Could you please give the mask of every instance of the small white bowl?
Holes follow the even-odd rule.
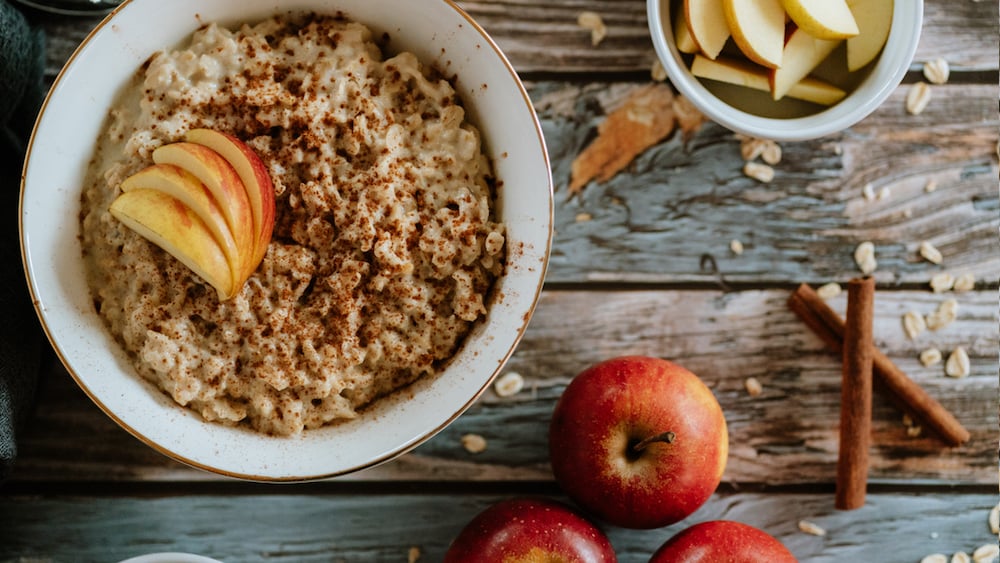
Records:
[[[648,25],[655,50],[672,84],[707,117],[733,131],[755,137],[783,141],[795,141],[822,137],[847,129],[871,113],[885,101],[905,76],[917,48],[922,24],[923,0],[896,0],[890,33],[882,53],[867,76],[837,104],[813,114],[793,118],[763,117],[738,109],[720,99],[693,75],[677,49],[673,32],[671,6],[676,4],[676,0],[647,0]]]
[[[86,38],[55,81],[36,124],[25,165],[20,206],[21,243],[29,287],[45,331],[68,371],[95,403],[126,430],[159,451],[189,465],[233,477],[263,481],[301,481],[341,475],[385,462],[419,445],[453,421],[474,402],[504,365],[523,335],[541,291],[551,245],[553,206],[551,173],[541,128],[528,96],[512,66],[484,31],[451,0],[176,0],[130,0],[121,5]],[[85,278],[78,233],[82,181],[107,112],[118,91],[146,59],[158,50],[176,47],[207,21],[230,25],[257,21],[289,11],[337,12],[371,27],[376,38],[387,32],[393,45],[458,76],[457,88],[470,120],[479,127],[501,187],[497,214],[505,224],[509,250],[506,270],[495,286],[496,296],[485,321],[476,326],[445,370],[371,406],[357,420],[304,433],[301,437],[277,438],[203,421],[139,377],[96,313]]]

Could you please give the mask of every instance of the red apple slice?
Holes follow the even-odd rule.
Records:
[[[726,23],[721,0],[684,0],[684,16],[692,38],[697,46],[704,56],[713,59],[720,53],[730,35],[730,30]]]
[[[275,214],[274,191],[273,184],[266,168],[256,153],[239,139],[226,133],[208,129],[193,129],[184,136],[187,141],[208,147],[218,153],[231,164],[239,176],[247,193],[253,216],[255,238],[253,257],[250,262],[248,276],[258,266],[266,251],[272,235]]]
[[[110,213],[126,226],[173,256],[216,289],[221,300],[232,296],[234,288],[230,265],[224,253],[209,229],[194,211],[177,199],[157,190],[145,189],[133,189],[120,195],[110,206]]]
[[[849,71],[855,71],[867,65],[878,56],[886,42],[890,31],[893,15],[894,4],[892,0],[848,0],[848,5],[858,25],[859,33],[847,40],[847,62]]]
[[[255,244],[253,213],[246,189],[237,172],[229,162],[215,151],[203,145],[186,142],[178,142],[161,146],[153,151],[153,161],[158,164],[173,164],[189,172],[208,188],[224,215],[238,249],[243,258],[242,263],[249,264],[254,256]]]
[[[785,44],[785,12],[778,0],[724,0],[723,4],[725,19],[731,31],[734,41],[741,51],[751,60],[768,68],[779,68],[783,63],[783,48]]]
[[[177,166],[169,164],[155,164],[127,178],[121,185],[122,191],[127,192],[138,189],[149,189],[162,192],[178,200],[193,211],[205,224],[226,256],[229,263],[233,279],[242,282],[242,273],[245,269],[244,259],[234,239],[223,213],[210,192],[196,177]]]
[[[781,0],[785,10],[790,18],[797,26],[816,38],[823,39],[844,39],[858,35],[859,29],[854,17],[845,0]]]
[[[725,57],[720,57],[713,61],[696,54],[691,66],[691,74],[698,77],[747,87],[756,90],[770,92],[769,74],[768,70],[749,62]],[[808,76],[792,86],[785,96],[827,106],[838,102],[846,95],[845,91],[827,82]]]
[[[841,40],[829,40],[817,39],[802,29],[792,24],[785,46],[781,67],[770,71],[770,87],[773,99],[778,100],[785,96],[794,85],[798,83],[810,73],[834,50]]]

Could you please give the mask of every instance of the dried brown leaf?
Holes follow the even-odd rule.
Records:
[[[571,165],[571,180],[568,190],[571,195],[578,193],[590,180],[607,181],[623,169],[637,156],[669,135],[675,127],[674,94],[668,85],[656,83],[636,88],[619,108],[611,112],[599,126],[597,138],[578,155]]]

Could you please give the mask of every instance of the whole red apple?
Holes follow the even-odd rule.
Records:
[[[444,558],[444,563],[615,563],[617,559],[609,541],[603,532],[590,521],[565,504],[547,498],[518,498],[501,501],[492,505],[473,518],[452,542]]]
[[[585,509],[611,524],[631,528],[656,528],[680,521],[702,506],[716,489],[724,472],[728,451],[728,434],[722,409],[709,388],[695,375],[681,366],[662,359],[640,356],[627,356],[610,359],[592,366],[581,373],[569,384],[556,404],[550,426],[549,443],[551,464],[556,480],[569,496]]]
[[[692,526],[675,535],[665,543],[653,554],[650,563],[797,563],[796,558],[780,541],[762,530],[739,522],[718,520],[700,523]]]

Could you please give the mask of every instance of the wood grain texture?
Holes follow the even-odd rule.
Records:
[[[0,504],[0,561],[41,561],[86,563],[116,561],[148,552],[187,551],[240,563],[406,561],[410,548],[418,548],[421,562],[441,561],[450,541],[476,513],[504,497],[483,495],[383,495],[375,497],[318,494],[302,495],[278,493],[241,496],[107,497],[2,498]],[[987,527],[987,513],[996,500],[992,494],[928,494],[920,497],[895,494],[870,495],[868,505],[850,513],[834,511],[830,494],[737,494],[714,495],[703,507],[682,523],[656,530],[629,530],[603,525],[621,563],[644,563],[660,544],[686,526],[705,520],[730,519],[760,527],[780,539],[802,561],[821,563],[850,561],[913,562],[932,552],[973,551],[977,546],[996,541]],[[828,532],[822,537],[804,534],[797,529],[799,520],[809,520]]]
[[[640,155],[630,166],[606,183],[592,182],[571,199],[568,193],[571,163],[592,138],[596,125],[638,85],[630,83],[597,83],[575,84],[543,82],[531,84],[532,97],[541,116],[556,185],[556,236],[547,281],[573,283],[592,281],[616,282],[711,283],[785,284],[849,279],[859,273],[852,254],[860,241],[873,241],[879,266],[875,276],[880,285],[923,284],[939,271],[971,272],[991,286],[1000,279],[1000,255],[996,233],[1000,223],[996,154],[1000,120],[996,110],[998,86],[934,86],[932,103],[917,117],[905,112],[906,86],[900,88],[874,114],[843,134],[807,142],[785,143],[773,182],[764,184],[745,176],[736,136],[711,122],[685,143],[678,132]],[[916,252],[923,240],[931,241],[945,256],[942,266],[931,265]],[[889,190],[889,198],[869,202],[862,194],[866,183],[875,191]],[[728,248],[731,240],[741,240],[746,252],[736,257]],[[933,179],[938,189],[927,194],[924,187]],[[706,268],[705,256],[712,258],[719,269]]]
[[[539,2],[535,0],[486,0],[459,2],[496,42],[520,73],[542,74],[555,73],[585,73],[648,72],[656,56],[649,37],[645,0],[578,0],[571,2]],[[923,31],[912,69],[918,70],[923,61],[942,57],[949,61],[955,74],[951,80],[961,81],[959,74],[964,71],[997,71],[999,53],[993,48],[1000,30],[997,4],[993,2],[942,0],[926,0]],[[53,78],[76,47],[99,22],[97,18],[76,19],[48,17],[40,22],[48,35],[46,76]],[[591,44],[589,31],[576,24],[578,14],[584,10],[599,13],[609,29],[608,36],[596,47]]]
[[[832,483],[835,474],[841,370],[839,360],[786,308],[787,290],[737,291],[635,291],[549,291],[544,294],[527,333],[507,368],[525,376],[527,387],[515,396],[500,399],[490,389],[469,411],[435,437],[398,460],[348,477],[344,480],[488,481],[511,480],[552,480],[548,464],[547,424],[556,400],[567,383],[588,365],[617,355],[642,354],[674,359],[701,376],[716,394],[726,414],[730,435],[730,455],[725,482],[777,485]],[[874,405],[870,479],[878,483],[926,482],[979,484],[996,483],[996,359],[1000,328],[995,291],[956,294],[960,317],[954,324],[911,341],[904,335],[900,319],[907,310],[931,313],[945,296],[922,291],[878,292],[874,332],[877,346],[960,420],[973,436],[969,443],[949,449],[933,436],[908,437],[900,411],[876,390]],[[31,429],[24,436],[14,479],[24,481],[199,480],[216,478],[171,461],[124,432],[88,400],[65,373],[50,375]],[[972,374],[963,380],[945,377],[942,364],[925,368],[918,361],[920,351],[934,345],[946,354],[960,344],[970,351]],[[489,445],[483,453],[471,454],[461,447],[461,437],[468,432],[484,435]],[[753,376],[763,384],[764,394],[752,399],[744,389],[744,379]],[[845,296],[830,301],[843,316]]]

